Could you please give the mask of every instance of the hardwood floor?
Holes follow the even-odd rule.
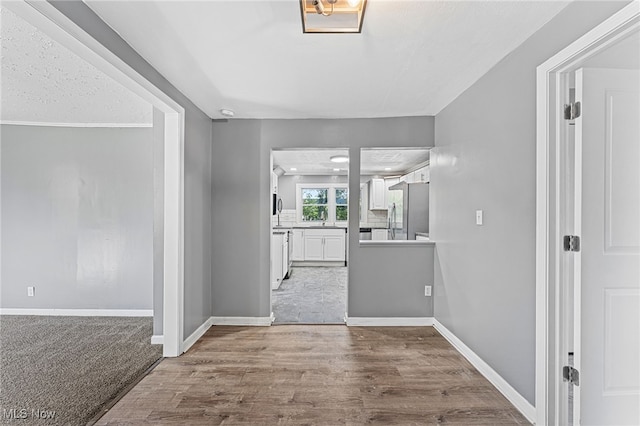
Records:
[[[447,424],[488,425],[529,424],[525,418],[432,327],[353,327],[326,325],[283,325],[268,327],[240,327],[214,326],[183,356],[164,360],[96,424],[195,424],[218,425],[236,424],[267,425],[276,424],[351,425],[368,424],[401,425]]]

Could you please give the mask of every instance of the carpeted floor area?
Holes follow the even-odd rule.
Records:
[[[15,316],[0,316],[0,424],[84,425],[125,388],[137,379],[162,356],[162,346],[149,344],[152,333],[152,318],[110,317]]]
[[[279,289],[272,291],[272,310],[275,316],[274,324],[343,324],[346,310],[347,276],[347,267],[294,267],[290,278],[282,282]]]

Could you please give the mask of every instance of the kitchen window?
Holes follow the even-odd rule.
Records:
[[[297,219],[299,223],[308,222],[332,223],[341,222],[346,223],[348,216],[348,189],[347,184],[297,184],[296,208],[297,214]]]

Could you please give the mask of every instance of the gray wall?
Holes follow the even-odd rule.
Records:
[[[153,235],[153,187],[152,128],[75,128],[1,125],[0,129],[2,142],[1,178],[2,186],[2,273],[1,302],[3,308],[76,309],[152,309]],[[27,286],[36,286],[36,297],[27,297]]]
[[[436,149],[432,150],[431,171],[431,238],[436,241],[436,260],[435,317],[493,368],[530,402],[534,403],[535,342],[535,71],[537,66],[621,7],[623,2],[577,2],[572,4],[497,65],[436,116]],[[475,226],[475,209],[484,209],[484,226]]]
[[[185,338],[192,333],[211,316],[211,249],[213,240],[211,230],[212,205],[211,192],[211,119],[197,107],[148,63],[86,5],[79,0],[49,2],[55,7],[122,60],[179,104],[185,108],[185,202],[184,213],[185,223],[184,250],[185,254],[184,301],[185,320],[183,330]]]
[[[431,147],[434,142],[434,117],[400,118],[333,120],[231,120],[227,122],[215,122],[213,126],[213,186],[214,207],[213,231],[217,238],[214,242],[213,316],[269,316],[270,282],[270,157],[272,148],[350,148],[350,177],[359,175],[360,147]],[[353,317],[418,316],[429,316],[433,313],[431,299],[424,297],[424,285],[433,278],[418,259],[429,262],[430,250],[428,246],[414,247],[396,247],[389,249],[359,248],[357,231],[349,233],[349,315]],[[395,286],[393,304],[388,299],[388,294],[373,282],[389,270],[389,265],[397,265],[398,274],[392,285],[389,279],[383,283]],[[350,184],[350,204],[355,211],[350,216],[349,228],[356,231],[359,227],[357,210],[359,193],[359,179],[351,179]]]

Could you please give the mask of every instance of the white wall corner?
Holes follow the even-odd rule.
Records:
[[[433,327],[484,376],[490,382],[522,413],[525,418],[534,424],[536,423],[536,408],[530,403],[520,394],[503,378],[491,367],[449,330],[436,319],[433,319]]]
[[[241,326],[270,326],[272,322],[272,316],[265,317],[211,317],[212,325],[218,325]]]
[[[434,317],[349,317],[345,315],[347,326],[425,326],[433,326]]]
[[[212,318],[209,318],[200,326],[188,337],[184,341],[182,347],[182,353],[186,352],[203,336],[212,325]]]
[[[156,344],[161,345],[164,343],[164,336],[162,335],[153,335],[151,338],[151,344],[154,345]]]

